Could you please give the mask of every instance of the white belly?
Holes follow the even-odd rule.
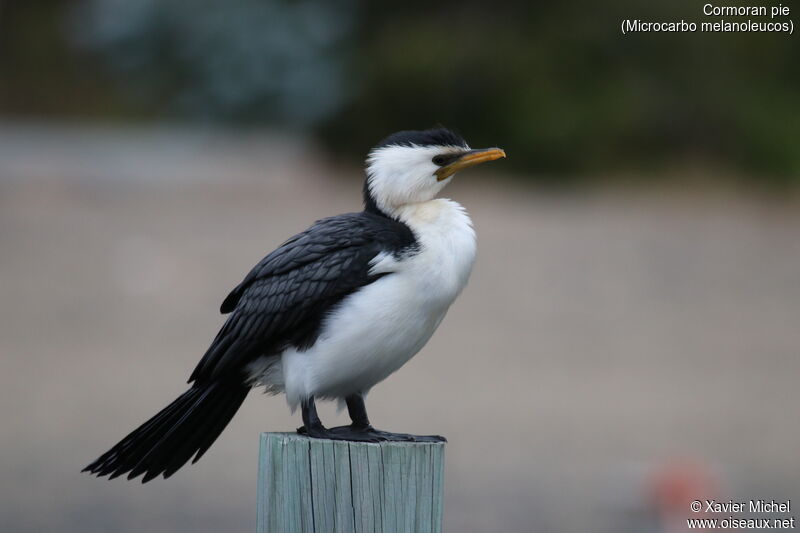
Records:
[[[373,271],[390,273],[346,298],[326,320],[317,342],[303,353],[291,348],[282,354],[280,368],[275,368],[261,380],[270,389],[284,389],[290,405],[294,407],[303,399],[312,395],[318,398],[341,398],[357,392],[365,392],[397,370],[419,351],[430,338],[444,317],[448,309],[467,282],[475,258],[475,240],[469,219],[458,204],[447,200],[439,199],[419,205],[404,219],[414,231],[420,244],[420,250],[412,256],[398,260],[383,256],[374,266]]]

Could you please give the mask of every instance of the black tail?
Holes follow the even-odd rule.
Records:
[[[128,480],[145,473],[142,483],[149,481],[161,474],[167,478],[177,471],[194,455],[194,463],[206,452],[230,421],[243,402],[249,390],[248,386],[238,382],[213,382],[202,386],[194,385],[165,408],[130,434],[83,470],[99,476],[107,475],[112,479],[128,472]]]

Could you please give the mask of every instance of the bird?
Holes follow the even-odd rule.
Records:
[[[296,431],[311,438],[369,442],[397,441],[437,442],[446,440],[438,435],[423,436],[378,430],[370,423],[364,400],[369,391],[412,358],[432,336],[448,310],[467,283],[476,255],[476,239],[471,220],[462,205],[438,195],[460,170],[507,156],[501,148],[471,149],[460,135],[442,126],[427,130],[401,131],[388,136],[369,151],[366,161],[362,211],[319,219],[306,230],[294,236],[263,258],[225,298],[219,310],[228,317],[188,379],[189,389],[82,470],[93,475],[133,479],[143,474],[142,483],[160,476],[167,479],[190,460],[197,462],[217,439],[242,404],[251,389],[263,387],[268,394],[284,394],[293,413],[300,406],[303,425]],[[318,418],[316,400],[334,400],[347,407],[350,425],[328,428]]]

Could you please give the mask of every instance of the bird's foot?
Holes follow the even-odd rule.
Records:
[[[348,426],[343,426],[331,428],[326,428],[323,426],[303,426],[297,429],[297,433],[313,438],[347,441],[379,443],[387,439],[366,431]]]
[[[322,426],[312,426],[310,429],[305,426],[298,428],[297,432],[310,437],[337,440],[363,442],[384,442],[388,441],[399,442],[447,442],[446,438],[436,435],[425,436],[400,433],[395,433],[378,430],[370,426],[360,426],[348,425],[331,428],[326,428]]]
[[[445,437],[437,435],[418,435],[399,433],[394,433],[371,428],[372,433],[384,438],[387,441],[421,442],[431,442],[436,443],[448,441]]]

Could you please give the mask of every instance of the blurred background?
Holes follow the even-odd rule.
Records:
[[[648,532],[683,531],[691,499],[800,499],[800,210],[800,43],[788,34],[620,34],[621,19],[708,21],[699,2],[564,2],[558,3],[408,2],[236,0],[0,0],[0,528],[4,531],[253,531],[258,432],[292,430],[300,423],[280,399],[254,394],[203,461],[168,480],[146,484],[96,480],[78,470],[183,391],[183,382],[222,322],[217,305],[259,258],[315,219],[360,208],[361,162],[369,147],[393,131],[444,124],[461,132],[473,147],[502,146],[510,158],[459,177],[445,192],[469,208],[479,235],[479,257],[469,286],[422,354],[371,393],[371,416],[389,430],[448,435],[445,522],[447,531]],[[322,419],[344,421],[328,406]]]

